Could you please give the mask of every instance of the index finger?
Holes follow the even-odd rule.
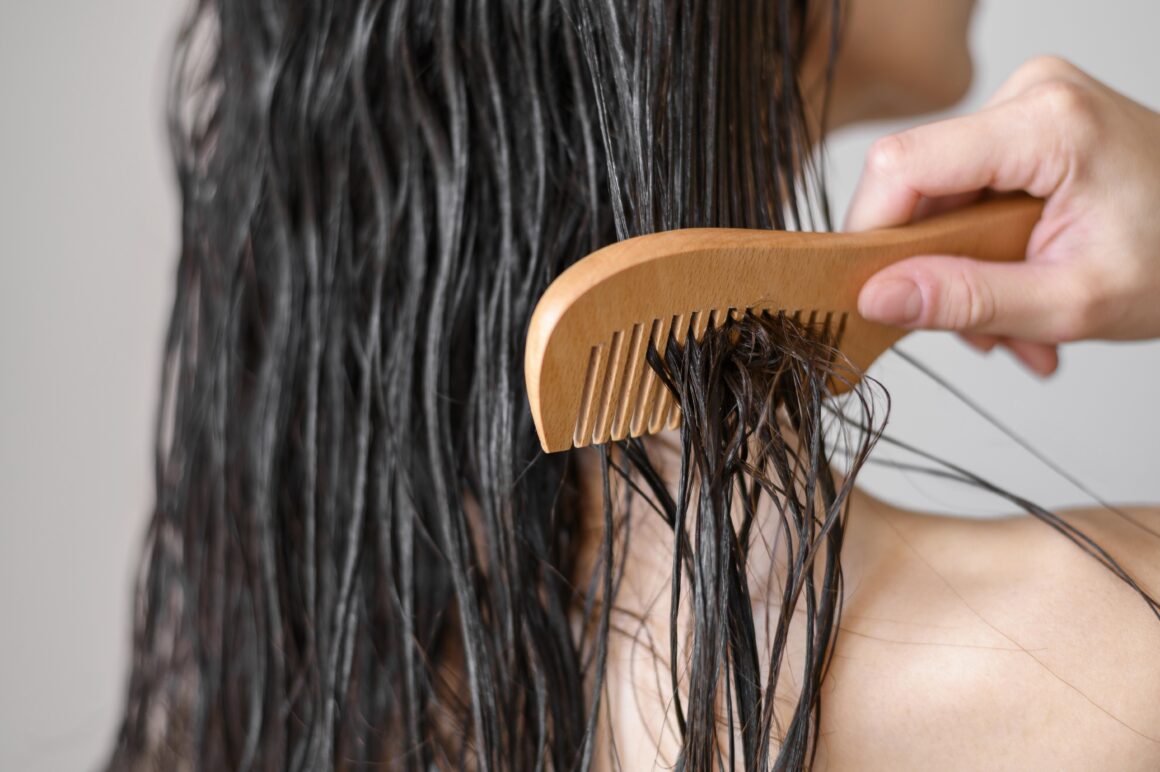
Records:
[[[1002,191],[1023,190],[1044,199],[1057,189],[1067,170],[1052,157],[1051,142],[1045,142],[1044,134],[1048,129],[1023,100],[1011,100],[971,114],[913,128],[877,140],[868,154],[863,174],[849,207],[845,227],[850,232],[909,223],[924,198],[958,195],[988,189]]]

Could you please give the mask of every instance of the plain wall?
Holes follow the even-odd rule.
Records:
[[[91,769],[107,752],[121,705],[129,634],[130,583],[151,499],[151,432],[165,316],[172,297],[177,231],[176,207],[161,115],[166,53],[185,4],[174,0],[56,0],[4,0],[0,7],[0,435],[0,770]],[[946,335],[911,336],[902,344],[1102,495],[1120,501],[1160,501],[1160,410],[1155,395],[1160,376],[1160,344],[1068,346],[1060,374],[1044,383],[1020,370],[1003,354],[981,357]],[[1160,6],[1131,0],[991,0],[981,6],[973,32],[978,78],[961,111],[978,105],[1020,62],[1040,52],[1064,55],[1112,85],[1153,107],[1160,107],[1154,40]],[[896,357],[886,356],[874,370],[896,401],[889,433],[967,466],[1047,506],[1085,502],[1085,498]],[[984,514],[1010,510],[1008,506],[921,475],[868,469],[861,481],[873,491],[918,508]],[[843,212],[870,141],[894,124],[845,131],[830,142],[831,180],[837,212]]]

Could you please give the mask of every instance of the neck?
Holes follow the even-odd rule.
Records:
[[[671,616],[672,576],[675,541],[671,526],[637,494],[624,507],[624,485],[613,471],[613,511],[617,521],[613,565],[623,567],[610,616],[609,646],[603,708],[607,718],[601,724],[606,752],[614,741],[622,768],[633,769],[675,764],[681,747],[673,700],[670,635],[675,626],[680,693],[686,700],[691,670],[688,664],[696,626],[690,576],[686,572],[677,615]],[[782,594],[788,572],[787,539],[777,508],[784,500],[765,497],[754,519],[745,568],[762,678],[768,677],[768,656],[782,610]],[[598,566],[603,534],[603,492],[597,450],[579,451],[586,528],[576,586],[585,587],[593,569]],[[774,703],[779,726],[785,727],[798,700],[808,640],[804,602],[797,605],[788,616],[786,648]],[[873,501],[855,488],[850,495],[850,519],[846,522],[841,551],[842,573],[847,587],[856,586],[867,567],[877,533],[858,521],[858,514]],[[676,430],[648,438],[646,444],[651,462],[674,496],[680,463],[680,436]],[[815,580],[820,586],[825,554],[814,561]],[[845,479],[834,471],[835,488],[840,491]],[[740,508],[736,501],[732,514],[736,522]],[[626,742],[624,738],[650,738],[640,742]],[[725,715],[722,700],[719,715]]]

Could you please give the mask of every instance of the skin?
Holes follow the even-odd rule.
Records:
[[[978,198],[986,190],[1022,190],[1046,199],[1044,214],[1032,234],[1025,262],[992,266],[959,255],[924,255],[902,261],[873,276],[859,295],[859,311],[868,318],[904,327],[958,331],[984,351],[1002,342],[1032,370],[1046,376],[1058,367],[1057,344],[1086,339],[1142,340],[1160,336],[1160,224],[1154,214],[1160,198],[1160,116],[1056,57],[1031,59],[1008,79],[981,111],[883,137],[873,147],[847,217],[846,229],[855,231],[895,225]]]
[[[973,72],[967,34],[975,0],[849,0],[844,9],[843,22],[845,26],[833,84],[831,128],[865,121],[919,114],[945,108],[960,100],[970,85]],[[828,40],[814,40],[802,77],[814,99],[820,101],[823,64],[828,54]],[[819,28],[828,29],[828,17]]]
[[[832,669],[825,680],[817,770],[1160,769],[1160,622],[1134,592],[1064,537],[1028,516],[981,520],[902,510],[856,489],[852,499],[843,551],[844,609]],[[863,315],[886,320],[899,306],[880,295],[886,280],[910,280],[921,289],[921,313],[907,325],[959,330],[984,349],[1002,342],[1039,373],[1055,368],[1055,343],[1087,337],[1139,338],[1160,335],[1160,280],[1152,212],[1160,196],[1160,118],[1057,59],[1034,60],[1015,74],[981,113],[896,134],[876,144],[848,218],[852,230],[894,225],[970,200],[983,188],[1022,189],[1049,199],[1024,275],[994,274],[958,257],[930,256],[900,263],[867,284],[861,299]],[[967,32],[973,1],[851,0],[845,41],[836,76],[832,117],[836,125],[940,109],[960,99],[971,79]],[[670,768],[677,754],[666,665],[672,534],[655,513],[640,504],[625,514],[634,524],[611,635],[603,746],[614,736],[623,769]],[[1058,513],[1105,548],[1154,597],[1160,594],[1160,507],[1133,507],[1119,515],[1105,510],[1075,510]],[[584,470],[587,534],[578,576],[591,569],[601,534],[600,474],[594,450],[577,452]],[[750,587],[757,612],[777,613],[779,564],[755,554]],[[679,464],[679,434],[667,431],[647,441],[657,469],[675,486]],[[964,285],[990,293],[990,306],[963,305]],[[819,82],[817,46],[803,73],[806,84]],[[793,678],[783,678],[778,697],[793,700]],[[789,650],[800,649],[803,630],[791,625]],[[947,161],[946,146],[964,149]],[[818,114],[818,90],[807,88]]]
[[[1160,622],[1140,599],[1105,568],[1054,531],[1028,516],[985,520],[939,516],[901,509],[854,489],[843,547],[844,601],[832,668],[825,680],[817,770],[981,769],[1154,770],[1160,767],[1160,671]],[[625,568],[612,617],[602,751],[614,737],[623,769],[672,769],[678,749],[668,672],[669,601],[673,536],[667,525],[640,499],[624,513],[633,525]],[[1058,513],[1104,547],[1143,586],[1160,590],[1160,509],[1135,507],[1118,516],[1103,510],[1075,510]],[[764,618],[777,616],[782,560],[755,550],[750,556],[750,590],[755,606],[759,651],[767,648]],[[601,493],[597,452],[588,449],[576,453],[584,466],[585,558],[577,575],[585,577],[595,561],[601,536]],[[665,480],[676,481],[679,467],[679,433],[670,430],[649,439],[650,454]],[[797,698],[793,670],[803,648],[804,625],[790,624],[789,651],[776,702],[789,704]],[[761,538],[773,542],[777,520],[767,499]],[[681,617],[677,639],[686,641],[690,622]]]

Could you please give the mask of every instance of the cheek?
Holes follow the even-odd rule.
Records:
[[[898,105],[882,107],[891,110],[923,111],[938,108],[961,97],[970,81],[971,65],[968,44],[969,23],[973,4],[970,0],[850,0],[848,8],[845,57],[849,70],[864,81],[863,86],[891,95]]]

